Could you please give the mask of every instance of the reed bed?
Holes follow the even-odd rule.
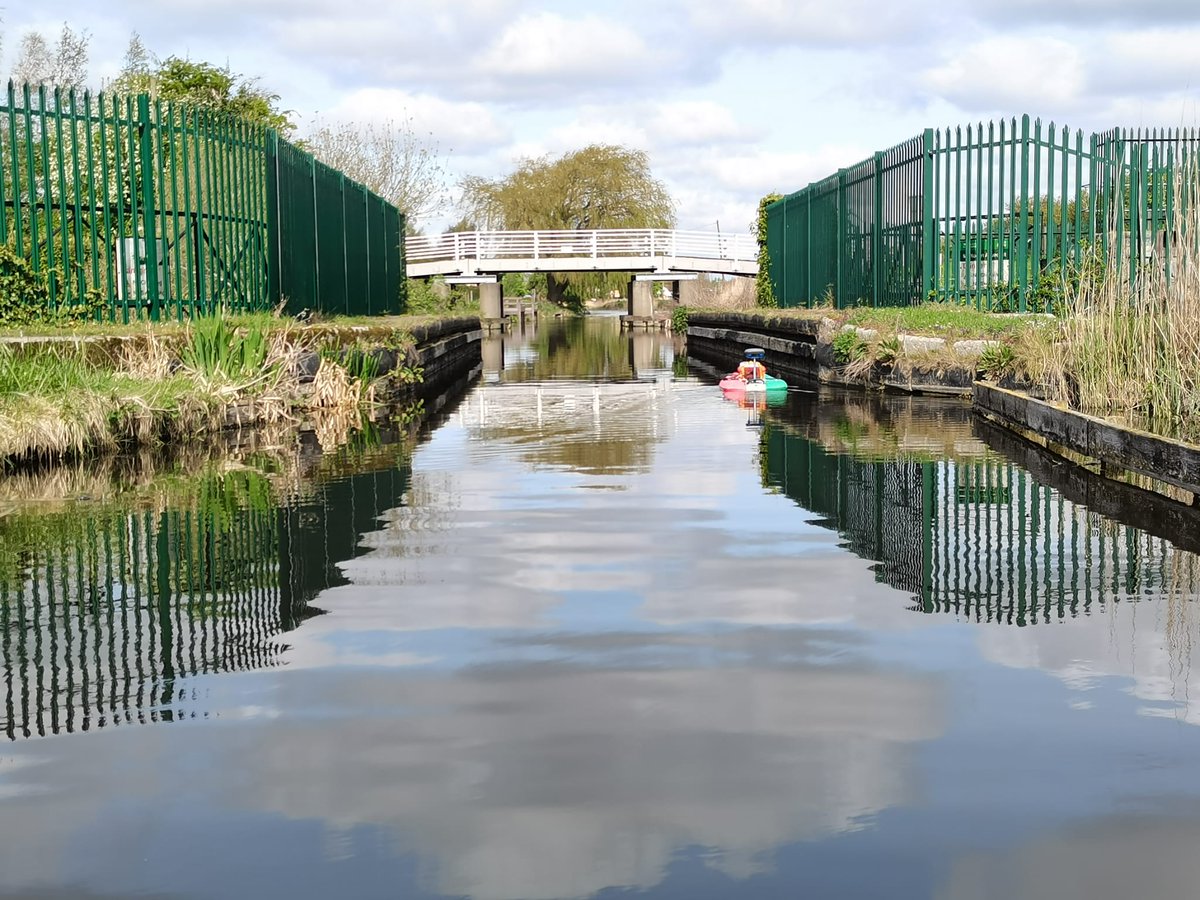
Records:
[[[1177,211],[1168,244],[1160,240],[1132,274],[1127,262],[1118,266],[1091,265],[1069,294],[1066,312],[1056,328],[1030,330],[1017,336],[1015,346],[1019,367],[1028,379],[1042,388],[1050,399],[1092,414],[1112,417],[1159,432],[1200,439],[1200,169],[1194,163],[1183,166],[1176,176]]]

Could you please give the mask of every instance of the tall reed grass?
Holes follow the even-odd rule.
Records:
[[[60,457],[78,454],[90,449],[112,449],[126,442],[149,443],[161,442],[202,427],[212,406],[202,394],[192,390],[185,375],[149,379],[90,360],[84,346],[69,343],[17,349],[0,346],[0,460],[33,456]]]
[[[1020,344],[1020,356],[1030,376],[1044,387],[1052,399],[1094,414],[1116,416],[1156,430],[1200,438],[1200,168],[1193,159],[1180,166],[1175,176],[1176,216],[1165,240],[1156,240],[1131,273],[1128,260],[1112,266],[1092,265],[1069,296],[1067,312],[1057,330],[1031,331]]]

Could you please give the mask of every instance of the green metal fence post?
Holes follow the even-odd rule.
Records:
[[[924,461],[921,465],[922,504],[922,546],[921,550],[922,568],[922,607],[925,612],[932,612],[933,576],[933,531],[935,523],[934,502],[935,485],[934,478],[934,463]]]
[[[143,239],[145,243],[146,287],[150,302],[150,313],[152,320],[158,321],[160,313],[159,281],[154,182],[154,135],[150,113],[150,99],[148,94],[139,94],[137,100],[140,142],[141,170],[141,191],[140,206],[143,222]],[[135,233],[135,266],[138,256],[136,250],[137,242]]]
[[[813,305],[812,262],[812,245],[813,241],[812,230],[812,190],[805,189],[805,218],[806,216],[804,249],[805,259],[805,306],[810,309]]]
[[[314,309],[324,310],[321,287],[322,253],[325,252],[320,238],[320,229],[316,226],[322,213],[317,192],[317,173],[315,157],[309,156],[306,161],[307,174],[309,181],[309,190],[312,196],[314,215],[313,227],[314,241],[315,276],[313,293]]]
[[[342,245],[341,251],[342,265],[342,284],[343,300],[341,312],[348,315],[352,310],[350,299],[349,276],[349,260],[347,226],[348,218],[346,206],[346,179],[345,174],[338,171],[338,192],[342,227],[341,231]]]
[[[844,296],[844,273],[846,265],[845,252],[849,232],[847,220],[847,190],[846,186],[847,170],[843,168],[838,170],[837,177],[838,181],[837,188],[835,212],[835,242],[836,257],[835,280],[835,308],[840,309],[849,304]]]
[[[395,258],[391,257],[390,248],[386,258],[390,260],[389,271],[394,267],[398,273],[399,299],[398,314],[407,312],[408,294],[408,283],[406,275],[406,238],[407,216],[402,213],[397,213],[398,233],[398,238]],[[385,227],[385,237],[387,232]]]
[[[872,270],[872,306],[877,307],[881,304],[883,268],[883,231],[884,205],[883,173],[884,169],[884,152],[876,152],[874,156],[874,189],[871,262]]]
[[[922,172],[922,267],[921,296],[915,299],[918,304],[936,291],[936,243],[937,239],[934,209],[934,179],[933,175],[934,153],[934,136],[933,129],[925,129],[923,135]]]
[[[281,264],[282,243],[279,231],[279,154],[278,133],[272,128],[266,130],[266,222],[267,232],[266,251],[267,255],[268,303],[272,306],[278,306],[281,301]]]
[[[1030,117],[1025,113],[1021,120],[1020,147],[1020,208],[1018,228],[1018,244],[1016,248],[1018,264],[1019,311],[1023,313],[1027,311],[1027,297],[1029,285],[1029,274],[1028,270],[1029,250],[1030,193],[1029,189],[1030,143]]]

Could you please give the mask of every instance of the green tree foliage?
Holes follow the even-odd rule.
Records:
[[[180,102],[227,113],[252,123],[271,127],[286,135],[294,128],[288,112],[278,109],[279,95],[271,93],[260,87],[255,80],[248,80],[224,67],[202,62],[196,62],[171,56],[162,63],[155,76],[156,96],[162,100]]]
[[[123,94],[149,93],[152,98],[225,113],[255,124],[274,128],[287,137],[295,129],[289,112],[279,108],[280,97],[264,88],[257,81],[233,72],[229,67],[172,56],[160,60],[146,49],[136,32],[131,38],[121,73],[109,86],[111,90]]]
[[[507,297],[512,297],[525,296],[530,294],[529,280],[527,275],[520,273],[505,273],[501,279],[503,294]]]
[[[774,294],[770,276],[770,258],[767,245],[767,207],[781,199],[783,195],[773,192],[762,197],[759,203],[754,232],[758,246],[758,272],[756,280],[756,305],[762,307],[778,307],[778,300]]]
[[[596,144],[554,158],[547,156],[523,159],[512,173],[495,181],[473,176],[462,181],[463,201],[468,218],[488,228],[502,230],[551,229],[573,230],[607,228],[671,228],[675,221],[674,204],[664,185],[652,176],[648,153],[619,146]],[[565,305],[622,288],[628,275],[571,274],[547,277],[548,299]]]

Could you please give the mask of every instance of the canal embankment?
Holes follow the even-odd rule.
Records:
[[[734,367],[744,347],[759,346],[767,351],[767,364],[770,371],[817,382],[876,390],[968,397],[979,370],[987,367],[1003,336],[1037,325],[1043,317],[989,317],[961,309],[939,316],[936,311],[814,310],[729,311],[688,311],[687,332],[689,354]]]
[[[105,330],[90,334],[0,335],[0,462],[11,465],[51,462],[94,453],[109,453],[211,438],[232,431],[282,425],[299,431],[344,430],[344,423],[397,415],[408,418],[436,405],[448,384],[464,379],[480,363],[480,329],[477,317],[386,317],[306,324],[267,316],[205,319],[174,327]]]
[[[923,328],[912,328],[912,320],[885,310],[840,312],[820,310],[733,312],[690,311],[687,320],[688,354],[731,370],[747,346],[763,347],[769,371],[804,383],[858,388],[865,391],[956,396],[969,400],[978,415],[1106,479],[1156,494],[1182,505],[1200,505],[1200,446],[1185,439],[1190,434],[1166,434],[1142,427],[1114,413],[1114,404],[1100,404],[1094,385],[1087,399],[1100,415],[1076,409],[1088,387],[1070,364],[1082,340],[1071,333],[1080,326],[1045,316],[994,316],[950,309],[941,323],[932,317]],[[1146,356],[1127,346],[1129,359],[1140,366]],[[981,328],[976,316],[991,317]]]

